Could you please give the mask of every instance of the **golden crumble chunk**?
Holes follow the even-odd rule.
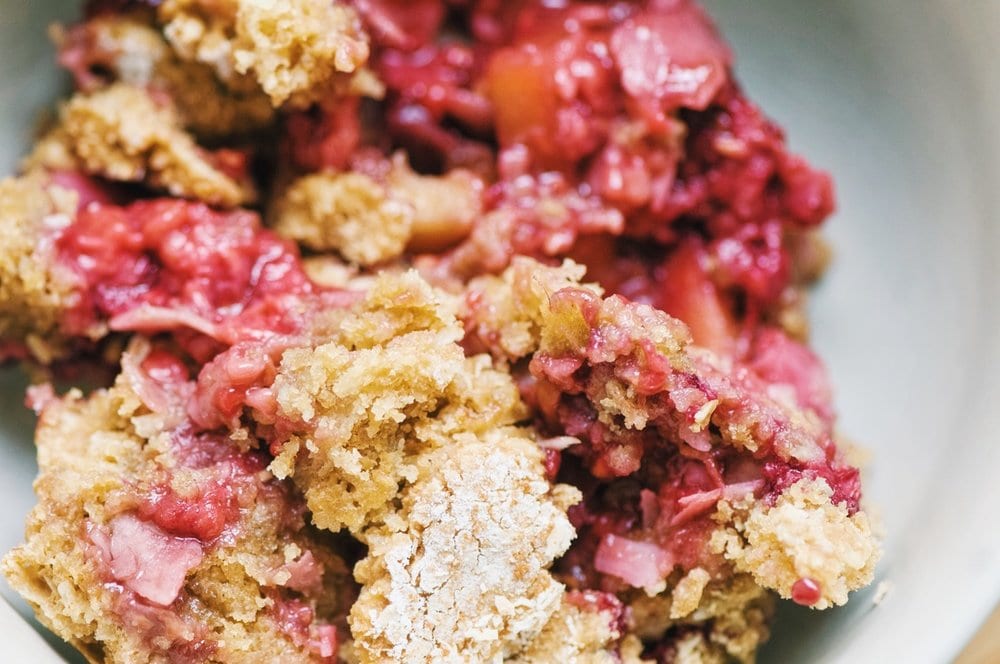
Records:
[[[415,173],[407,163],[404,156],[400,154],[395,156],[387,178],[387,184],[393,196],[409,205],[413,212],[413,225],[408,247],[411,251],[440,251],[464,238],[470,231],[475,221],[483,212],[482,193],[485,185],[479,177],[464,169],[453,169],[442,175],[428,175]]]
[[[334,531],[346,526],[356,535],[386,508],[402,482],[415,480],[417,469],[412,459],[426,449],[446,443],[455,433],[480,433],[511,426],[525,415],[510,375],[494,370],[486,356],[466,358],[458,342],[464,336],[453,298],[433,289],[412,272],[380,277],[362,303],[338,322],[331,338],[315,346],[289,350],[284,354],[273,388],[280,414],[296,424],[298,432],[286,441],[272,467],[281,476],[292,476],[303,489],[317,525]]]
[[[574,497],[551,487],[543,473],[540,452],[533,441],[500,435],[484,440],[464,436],[417,459],[416,481],[400,493],[400,508],[388,514],[382,523],[364,532],[370,555],[356,567],[355,576],[364,586],[349,618],[361,662],[402,661],[497,661],[519,653],[536,637],[559,607],[564,591],[546,569],[567,547],[574,533],[563,511]]]
[[[336,250],[348,260],[361,265],[370,265],[385,262],[402,254],[410,238],[413,225],[413,209],[404,202],[393,197],[387,188],[366,175],[358,173],[323,173],[306,176],[294,182],[284,194],[276,212],[275,230],[284,237],[295,240],[312,249],[322,251]]]
[[[273,225],[278,233],[317,251],[336,251],[352,262],[362,265],[381,263],[398,257],[405,251],[428,251],[447,247],[463,237],[481,211],[483,182],[467,171],[456,169],[443,176],[419,175],[408,166],[404,155],[398,154],[386,165],[386,173],[369,175],[356,172],[326,173],[307,175],[292,183],[277,202]]]
[[[0,234],[4,238],[0,255],[0,343],[24,341],[29,352],[44,363],[56,355],[62,334],[58,328],[62,315],[72,302],[73,274],[56,270],[52,243],[44,239],[71,223],[76,213],[77,193],[50,184],[42,174],[35,174],[19,178],[11,178],[0,181]]]
[[[199,137],[216,138],[243,134],[266,128],[274,122],[276,113],[269,100],[253,79],[245,76],[234,76],[223,83],[209,65],[181,59],[171,48],[160,30],[146,22],[132,16],[102,15],[66,30],[60,29],[56,34],[56,42],[84,90],[91,91],[115,81],[142,88],[149,88],[164,92],[173,102],[184,126]],[[92,73],[95,67],[101,74]]]
[[[183,129],[176,111],[167,99],[160,103],[142,89],[120,83],[90,94],[79,93],[69,100],[60,111],[60,122],[38,145],[26,162],[26,168],[41,167],[70,170],[78,169],[113,180],[144,183],[175,196],[202,200],[213,205],[234,206],[251,201],[255,196],[249,183],[236,181],[212,163],[209,153],[199,147]]]
[[[378,94],[377,85],[362,68],[369,56],[368,40],[354,9],[343,3],[323,0],[226,0],[219,2],[200,0],[166,0],[158,10],[168,40],[182,57],[210,65],[224,81],[243,74],[252,75],[276,107],[288,102],[294,105],[305,105],[336,93],[359,87]]]
[[[495,338],[497,348],[513,358],[522,358],[537,350],[541,340],[543,322],[551,314],[550,295],[564,288],[582,287],[600,297],[604,290],[593,284],[580,285],[586,271],[584,267],[567,260],[559,268],[545,268],[528,259],[517,258],[500,277],[488,276],[473,280],[467,290],[472,294],[465,314],[471,330],[485,337]],[[476,306],[481,302],[486,302],[488,306]]]
[[[783,598],[792,598],[794,585],[801,580],[809,580],[819,588],[819,599],[811,605],[818,609],[846,603],[849,591],[865,586],[872,581],[879,551],[867,514],[861,511],[850,516],[845,506],[831,503],[832,490],[823,479],[803,479],[793,485],[779,497],[773,507],[758,502],[724,503],[720,505],[719,520],[725,526],[713,535],[712,546],[734,563],[736,570],[752,574],[759,585],[775,590]]]
[[[746,574],[739,574],[720,580],[711,580],[699,591],[695,609],[689,612],[689,598],[670,592],[651,597],[640,593],[629,603],[631,611],[628,630],[642,639],[667,644],[675,652],[676,662],[719,662],[736,661],[750,663],[755,661],[757,649],[769,638],[769,624],[774,605],[773,596],[755,583],[752,577]],[[699,585],[703,574],[696,574]]]
[[[542,664],[548,662],[565,662],[575,664],[611,664],[640,662],[641,643],[637,641],[623,644],[616,652],[617,643],[622,637],[613,617],[605,611],[585,609],[568,602],[564,596],[563,602],[538,634],[525,649],[508,661],[518,664]]]
[[[674,620],[686,617],[695,611],[699,607],[705,589],[711,578],[710,572],[702,568],[693,568],[680,579],[671,592],[670,618]]]
[[[3,571],[9,581],[34,607],[40,620],[96,663],[166,662],[179,655],[205,662],[262,661],[305,662],[322,660],[316,642],[335,628],[327,622],[340,614],[348,571],[341,559],[306,526],[295,494],[260,467],[247,466],[227,441],[181,440],[184,434],[170,427],[168,415],[148,411],[127,375],[122,375],[114,387],[85,398],[76,391],[61,399],[50,395],[43,405],[37,439],[40,474],[34,486],[39,502],[28,517],[26,542],[3,558]],[[144,499],[165,495],[179,501],[212,502],[219,477],[226,477],[236,509],[215,539],[196,539],[188,531],[170,532],[169,515],[185,514],[161,505],[159,515],[144,508]],[[289,628],[283,612],[292,609],[309,618],[299,634]],[[186,527],[204,530],[216,522],[194,519]]]

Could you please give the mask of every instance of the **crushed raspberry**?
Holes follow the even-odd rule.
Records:
[[[769,485],[768,498],[771,502],[789,487],[801,479],[823,479],[833,490],[832,503],[845,506],[851,515],[860,509],[861,489],[860,473],[857,468],[833,461],[808,467],[803,467],[774,460],[764,463],[763,472]]]
[[[545,451],[544,464],[546,477],[550,479],[550,481],[554,481],[557,476],[561,465],[562,455],[559,450],[551,449],[546,449]]]
[[[280,345],[269,348],[260,343],[239,344],[220,354],[201,369],[197,379],[194,397],[188,405],[188,413],[199,426],[210,430],[224,425],[234,429],[245,405],[252,403],[261,411],[271,411],[270,402],[266,406],[262,400],[277,373],[277,362],[283,349]]]
[[[731,53],[703,12],[691,1],[674,2],[624,2],[601,5],[588,3],[478,2],[461,15],[477,40],[475,48],[463,44],[423,42],[418,49],[375,30],[378,70],[389,91],[384,116],[393,140],[426,161],[428,153],[439,155],[430,168],[447,168],[454,154],[497,149],[497,183],[488,194],[489,210],[467,242],[439,260],[441,270],[461,276],[502,270],[515,254],[545,258],[569,254],[589,267],[592,277],[610,291],[671,308],[713,349],[744,356],[755,324],[775,310],[792,281],[794,255],[783,239],[790,230],[818,226],[834,209],[831,179],[787,151],[782,133],[743,94],[730,77]],[[694,295],[667,294],[674,273],[713,291],[702,306]],[[701,256],[696,267],[679,266],[671,258],[678,248],[694,244]],[[644,250],[632,254],[617,238],[637,238]],[[602,238],[600,252],[583,248],[594,235]]]
[[[825,368],[816,354],[803,344],[792,339],[780,330],[775,328],[763,328],[758,332],[750,354],[752,358],[750,365],[757,374],[770,384],[791,386],[798,402],[803,408],[808,408],[828,422],[832,422],[834,418],[832,402],[832,392]]]
[[[199,484],[180,493],[171,486],[170,476],[162,483],[142,491],[137,509],[139,515],[173,536],[195,538],[204,543],[211,543],[239,518],[241,507],[246,507],[255,501],[281,498],[272,487],[261,484],[258,475],[266,466],[267,460],[258,453],[241,454],[223,435],[194,431],[188,424],[174,431],[171,438],[175,454],[183,468],[199,471]]]
[[[201,203],[167,199],[137,202],[125,207],[93,203],[81,210],[75,223],[66,229],[56,243],[60,259],[74,270],[84,284],[79,302],[69,314],[67,325],[81,334],[106,319],[114,330],[128,331],[192,330],[223,344],[231,344],[240,339],[297,332],[304,325],[302,298],[322,295],[303,272],[296,248],[261,227],[257,215],[246,211],[218,212]]]

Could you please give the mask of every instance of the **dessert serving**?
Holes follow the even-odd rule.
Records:
[[[746,97],[732,75],[733,55],[703,11],[690,0],[634,0],[612,3],[472,0],[92,0],[77,23],[52,28],[59,60],[75,82],[15,174],[0,185],[0,360],[21,365],[36,379],[25,400],[38,416],[38,504],[27,517],[26,541],[3,559],[3,573],[46,625],[93,662],[752,662],[769,635],[776,600],[829,609],[872,581],[879,550],[847,444],[839,438],[826,370],[807,344],[806,296],[828,259],[818,228],[835,208],[831,179],[788,151],[781,131]]]

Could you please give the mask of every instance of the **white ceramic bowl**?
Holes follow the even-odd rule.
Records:
[[[1000,73],[1000,2],[989,0],[945,3],[929,0],[707,1],[734,47],[745,88],[787,129],[793,146],[836,175],[841,209],[828,227],[838,258],[813,301],[814,340],[833,371],[844,432],[873,450],[865,495],[882,513],[888,534],[878,580],[892,590],[875,606],[875,587],[856,594],[846,608],[822,613],[783,608],[774,640],[762,656],[763,662],[945,662],[953,658],[1000,597],[1000,262]],[[9,171],[62,80],[53,64],[43,29],[50,20],[73,18],[75,0],[0,0],[0,168]],[[0,468],[0,549],[20,541],[23,517],[32,503],[32,419],[21,406],[22,381],[8,370],[0,380],[0,440],[5,456]],[[0,609],[5,661],[60,661],[24,620]],[[31,613],[13,598],[23,616]]]

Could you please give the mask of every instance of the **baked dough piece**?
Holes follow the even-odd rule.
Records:
[[[0,180],[0,234],[4,239],[0,247],[0,356],[9,355],[25,359],[32,357],[44,363],[58,355],[64,340],[59,324],[64,312],[72,305],[74,281],[72,273],[54,269],[54,248],[49,238],[71,222],[76,213],[77,195],[71,190],[50,186],[43,175],[38,175]]]
[[[720,556],[730,562],[736,572],[749,573],[760,586],[819,609],[846,602],[848,593],[871,582],[880,549],[869,518],[858,502],[858,476],[839,450],[829,423],[797,396],[793,386],[767,383],[748,369],[691,344],[685,325],[658,310],[617,297],[603,298],[599,287],[579,283],[582,271],[571,262],[554,269],[520,257],[501,277],[486,277],[472,284],[466,316],[482,344],[500,357],[528,358],[540,408],[551,426],[564,426],[584,442],[574,452],[593,475],[607,482],[626,477],[639,486],[612,505],[595,495],[587,508],[612,520],[629,509],[642,514],[642,523],[596,534],[594,563],[598,571],[655,594],[663,591],[679,558],[693,559],[679,547],[701,547],[694,560],[714,567]],[[679,544],[688,537],[699,544]]]
[[[241,135],[269,128],[278,115],[254,79],[239,75],[223,82],[209,65],[180,58],[173,50],[160,30],[150,22],[137,16],[106,14],[55,32],[56,43],[60,51],[60,61],[74,76],[78,88],[86,92],[92,92],[116,82],[157,91],[171,98],[184,126],[199,138],[216,139]]]
[[[25,163],[26,169],[45,168],[53,170],[80,171],[116,181],[139,182],[177,197],[201,200],[216,206],[232,207],[253,201],[256,195],[250,182],[246,178],[236,179],[218,165],[218,157],[200,147],[183,128],[181,120],[169,99],[154,99],[146,90],[122,82],[93,93],[78,93],[61,108],[59,124],[41,139]]]
[[[560,605],[565,589],[547,571],[553,560],[567,548],[574,534],[564,511],[579,495],[568,486],[553,486],[545,479],[539,447],[529,439],[498,435],[479,440],[471,436],[458,436],[453,443],[421,456],[415,461],[418,477],[399,495],[399,506],[362,534],[370,553],[354,570],[362,589],[349,618],[361,662],[405,661],[496,662],[518,654],[538,636]]]
[[[304,106],[334,94],[362,91],[378,94],[381,88],[363,68],[369,56],[368,38],[354,9],[345,3],[322,0],[167,0],[159,6],[158,15],[167,38],[182,58],[211,65],[223,82],[242,75],[252,76],[276,107],[287,103]]]
[[[293,488],[273,478],[257,454],[241,451],[222,434],[194,434],[168,402],[180,395],[146,375],[140,357],[134,357],[130,373],[119,378],[114,387],[86,398],[76,391],[60,399],[37,387],[33,402],[42,414],[37,434],[40,474],[35,486],[39,502],[29,516],[25,543],[4,557],[3,570],[8,580],[34,607],[40,620],[96,663],[158,662],[329,661],[347,633],[338,634],[334,623],[345,614],[352,592],[346,564],[306,521],[303,505]],[[149,356],[162,369],[163,357]],[[150,397],[169,394],[166,403]]]

